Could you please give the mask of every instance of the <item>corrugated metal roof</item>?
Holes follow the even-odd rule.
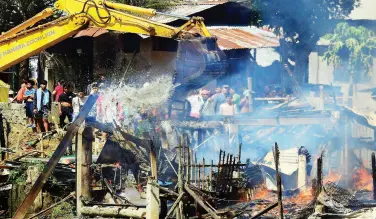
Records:
[[[265,48],[278,47],[279,45],[279,38],[273,33],[269,31],[258,28],[253,26],[237,27],[218,26],[208,27],[211,34],[217,37],[218,41],[217,42],[219,46],[222,50],[239,49]]]
[[[228,2],[228,0],[222,0],[220,1],[216,1],[200,2],[193,4],[182,4],[178,6],[172,8],[167,11],[163,12],[166,13],[170,13],[176,15],[183,16],[181,17],[189,16],[196,13],[209,9],[218,5],[220,5]],[[167,16],[162,15],[158,15],[151,18],[150,19],[157,22],[166,24],[174,21],[178,20],[178,18]]]
[[[88,28],[80,31],[74,36],[72,37],[75,38],[87,36],[90,37],[96,37],[101,35],[105,33],[108,33],[109,31],[104,29],[98,28],[92,27],[94,28]]]

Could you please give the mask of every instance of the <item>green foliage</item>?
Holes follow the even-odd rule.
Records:
[[[4,32],[32,17],[46,8],[53,6],[54,0],[0,0],[0,32]]]
[[[370,75],[372,71],[373,62],[373,58],[375,57],[374,51],[376,48],[376,37],[374,32],[365,28],[361,26],[357,27],[353,27],[346,23],[339,23],[336,27],[333,33],[327,34],[323,37],[330,42],[328,49],[324,54],[323,59],[337,67],[344,64],[344,63],[348,63],[347,70],[353,77],[356,72],[362,73],[360,74]]]
[[[261,26],[266,25],[275,30],[275,32],[282,37],[281,42],[280,52],[284,63],[287,63],[286,59],[288,58],[295,62],[299,73],[308,74],[308,56],[315,46],[320,37],[326,34],[334,25],[335,19],[342,19],[349,15],[352,10],[359,5],[359,0],[249,0],[248,6],[252,9],[258,11],[260,17],[251,18],[254,24]]]
[[[42,162],[31,162],[29,163],[22,163],[19,168],[14,169],[10,171],[10,174],[8,178],[8,182],[14,184],[25,184],[26,182],[27,176],[27,172],[26,172],[30,165],[36,167],[39,172],[43,171],[44,165]]]
[[[142,7],[148,8],[159,9],[165,9],[170,7],[174,5],[172,1],[168,0],[113,0],[113,1],[125,4]]]
[[[73,205],[68,202],[64,202],[54,208],[53,209],[51,214],[51,218],[57,218],[55,219],[61,218],[68,219],[72,219],[74,218],[73,209]]]

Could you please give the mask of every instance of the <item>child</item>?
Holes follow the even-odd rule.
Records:
[[[34,81],[30,80],[28,80],[26,87],[27,88],[24,93],[23,97],[25,102],[26,114],[29,124],[26,126],[30,128],[35,128],[35,126],[33,116],[33,107],[34,103],[35,89],[33,88],[34,84]]]

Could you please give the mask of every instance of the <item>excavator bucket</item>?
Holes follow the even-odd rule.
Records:
[[[210,81],[221,75],[225,73],[228,66],[225,53],[221,50],[219,48],[216,41],[217,41],[215,37],[198,37],[200,38],[186,39],[182,39],[179,43],[177,54],[176,68],[177,72],[175,82],[181,84],[180,86],[187,90],[200,88]]]

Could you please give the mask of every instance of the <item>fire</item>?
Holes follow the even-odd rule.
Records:
[[[299,205],[306,205],[312,201],[314,197],[313,193],[311,189],[307,189],[302,191],[296,196],[289,199],[291,200],[288,201],[295,203]]]
[[[342,174],[335,173],[334,171],[330,171],[328,175],[324,177],[323,182],[324,184],[328,182],[332,182],[336,183],[337,182],[341,179],[342,175]]]
[[[373,189],[373,181],[372,176],[363,166],[359,169],[355,170],[353,177],[354,186],[356,190],[365,190],[372,191]]]
[[[253,197],[253,199],[265,199],[267,196],[269,192],[265,187],[263,187],[261,188],[257,190],[256,189],[256,193]]]

